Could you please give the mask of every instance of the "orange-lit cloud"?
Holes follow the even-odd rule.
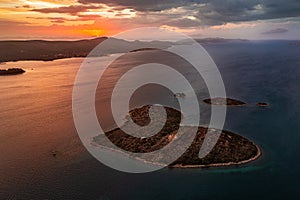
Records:
[[[257,25],[254,23],[225,23],[227,24],[212,26],[209,28],[214,29],[230,29],[245,28],[255,27]]]
[[[108,35],[114,34],[122,30],[122,19],[128,19],[135,16],[135,12],[131,9],[119,9],[102,4],[88,5],[79,4],[76,0],[65,0],[61,1],[55,0],[20,0],[12,2],[8,0],[0,0],[0,24],[1,32],[0,39],[11,38],[24,38],[28,37],[37,38],[74,37],[86,37]]]
[[[262,37],[261,33],[270,30],[281,28],[289,30],[286,35],[292,38],[298,38],[300,34],[298,28],[300,24],[300,16],[299,11],[300,5],[298,0],[287,0],[290,4],[278,4],[279,0],[274,0],[272,7],[263,0],[242,2],[233,6],[232,2],[220,0],[198,2],[193,0],[163,0],[144,1],[124,0],[120,1],[106,0],[0,0],[0,39],[41,38],[45,39],[50,38],[55,38],[59,39],[68,38],[76,38],[102,36],[109,36],[117,33],[121,31],[139,27],[152,26],[163,27],[192,35],[211,37],[230,37],[249,38]],[[271,34],[262,34],[267,38]]]

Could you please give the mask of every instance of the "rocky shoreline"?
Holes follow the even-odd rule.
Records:
[[[254,144],[256,146],[258,153],[253,157],[246,160],[241,161],[237,162],[219,163],[215,163],[203,165],[185,165],[179,164],[168,166],[171,168],[204,168],[219,167],[223,167],[234,166],[241,165],[249,163],[258,159],[262,154],[261,150],[258,145]]]

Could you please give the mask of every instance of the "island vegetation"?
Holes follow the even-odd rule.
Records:
[[[181,157],[168,166],[171,167],[187,168],[204,167],[210,167],[223,166],[236,165],[250,162],[258,158],[261,154],[260,148],[251,141],[237,134],[227,131],[222,131],[217,143],[209,154],[203,158],[199,158],[198,154],[207,132],[208,128],[204,127],[199,127],[195,138],[190,146]],[[153,136],[145,138],[138,138],[127,134],[119,128],[114,129],[105,133],[106,137],[114,144],[120,148],[129,152],[144,153],[152,152],[162,148],[173,140],[178,139],[176,135],[181,120],[182,114],[178,111],[172,108],[165,107],[167,114],[167,120],[162,130]],[[150,119],[148,115],[150,106],[149,105],[131,110],[129,114],[135,123],[141,126],[144,126],[150,123]],[[93,138],[93,143],[101,145],[102,144],[103,134]],[[154,163],[160,163],[160,158],[149,158]],[[217,130],[215,129],[210,129],[210,131]],[[124,126],[126,126],[125,122]]]

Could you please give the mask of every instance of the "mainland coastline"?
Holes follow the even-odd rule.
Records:
[[[205,99],[202,101],[206,103],[206,104],[213,105],[219,105],[236,106],[241,106],[246,105],[246,103],[242,101],[234,99],[228,98],[215,97],[217,98]]]

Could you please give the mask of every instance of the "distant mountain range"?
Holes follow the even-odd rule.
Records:
[[[39,40],[17,41],[0,41],[0,62],[4,62],[26,60],[36,60],[49,61],[57,59],[76,57],[85,57],[99,44],[108,39],[107,37],[102,37],[98,38],[92,39],[73,41],[51,41]],[[116,53],[121,53],[133,51],[137,49],[150,48],[154,48],[165,49],[173,45],[175,43],[164,41],[152,41],[148,42],[136,41],[128,41],[114,38],[110,38],[109,46],[104,43],[101,52],[92,52],[93,56],[101,56]],[[197,39],[196,41],[203,44],[215,42],[220,42],[233,41],[228,39],[218,38],[208,38],[206,39]],[[185,43],[182,40],[181,43]]]

